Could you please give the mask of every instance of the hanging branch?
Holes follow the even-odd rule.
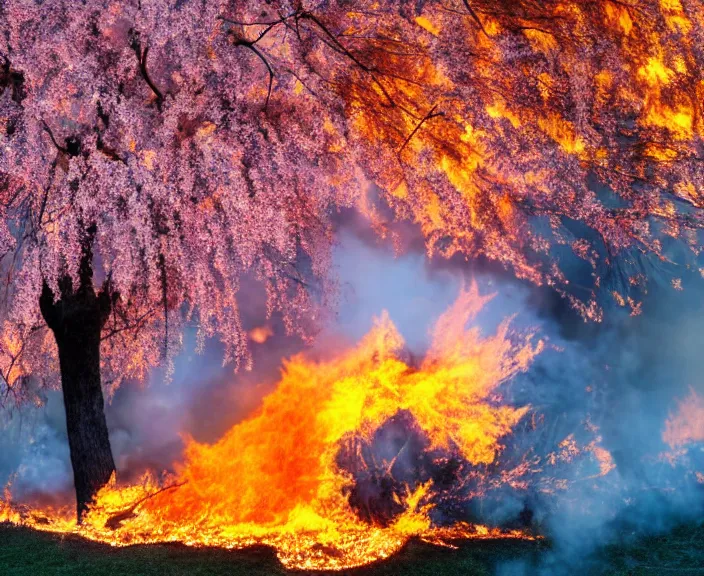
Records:
[[[397,107],[415,118],[414,114],[396,103],[389,93],[385,86],[379,80],[373,69],[363,63],[333,35],[330,31],[316,16],[309,12],[304,12],[296,19],[304,19],[313,22],[329,39],[332,43],[331,47],[348,58],[363,71],[370,75],[373,82],[379,88],[391,107]]]
[[[265,65],[267,69],[269,77],[268,88],[265,104],[265,109],[268,108],[270,97],[272,91],[274,76],[274,72],[265,55],[253,45],[257,42],[255,41],[250,41],[242,39],[239,39],[234,42],[234,46],[242,46],[252,51]]]
[[[483,25],[476,12],[472,7],[468,0],[463,0],[464,5],[471,16],[479,26],[482,31],[487,37],[489,36]]]
[[[148,73],[147,64],[147,58],[149,51],[149,47],[141,48],[141,43],[139,39],[139,33],[132,30],[131,33],[131,47],[137,56],[140,72],[142,77],[156,97],[156,105],[159,112],[162,112],[162,105],[164,101],[164,95],[155,84]]]
[[[242,38],[237,38],[233,41],[235,46],[241,46],[246,48],[253,52],[265,65],[269,76],[267,95],[265,103],[265,108],[267,110],[272,90],[275,73],[267,58],[263,52],[254,45],[265,37],[271,30],[280,24],[284,23],[290,18],[297,15],[297,11],[276,20],[263,22],[248,22],[231,19],[224,16],[217,16],[219,20],[235,25],[246,27],[257,26],[266,26],[266,28],[260,32],[255,40],[249,40]]]
[[[425,122],[435,117],[444,116],[444,113],[441,112],[437,113],[433,112],[438,108],[436,103],[431,109],[425,117],[423,117],[406,139],[398,151],[399,155],[414,136],[419,130]]]

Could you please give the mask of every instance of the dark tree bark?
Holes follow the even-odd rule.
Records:
[[[68,436],[77,502],[77,517],[79,522],[97,493],[109,480],[115,469],[104,411],[104,404],[100,373],[100,344],[101,330],[110,312],[111,298],[108,283],[97,295],[92,284],[92,244],[96,228],[92,226],[86,230],[79,273],[79,286],[74,290],[72,278],[66,274],[59,282],[60,297],[56,301],[53,292],[45,281],[40,299],[40,306],[43,317],[54,334],[58,348],[63,396],[65,406]]]

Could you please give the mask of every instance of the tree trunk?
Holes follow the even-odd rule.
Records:
[[[90,228],[83,252],[80,271],[80,286],[74,291],[70,276],[66,275],[59,281],[60,299],[54,302],[54,294],[45,282],[40,299],[40,307],[44,318],[54,335],[58,348],[63,395],[66,415],[67,429],[77,502],[77,518],[79,522],[97,493],[109,480],[115,469],[104,411],[104,404],[100,373],[100,344],[101,330],[110,310],[110,297],[106,286],[98,295],[92,286],[91,249],[93,233]]]

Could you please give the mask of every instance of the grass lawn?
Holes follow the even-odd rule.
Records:
[[[216,549],[198,549],[177,545],[160,545],[117,548],[85,541],[73,536],[63,537],[0,524],[0,576],[71,576],[76,575],[105,576],[109,575],[132,576],[256,576],[288,574],[281,566],[272,550],[262,547],[231,551]],[[438,548],[419,542],[411,542],[398,555],[378,564],[343,572],[352,576],[468,576],[491,575],[502,565],[501,576],[529,576],[551,550],[546,542],[494,541],[464,542],[457,550]],[[690,575],[704,576],[704,527],[684,526],[664,536],[638,539],[628,544],[614,545],[599,551],[594,562],[573,573],[623,576]]]

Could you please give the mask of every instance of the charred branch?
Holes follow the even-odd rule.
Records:
[[[129,519],[135,517],[134,513],[138,506],[150,499],[158,495],[168,491],[177,489],[187,483],[186,481],[166,486],[139,499],[126,509],[112,515],[105,523],[105,527],[114,530],[119,529],[124,521]]]

